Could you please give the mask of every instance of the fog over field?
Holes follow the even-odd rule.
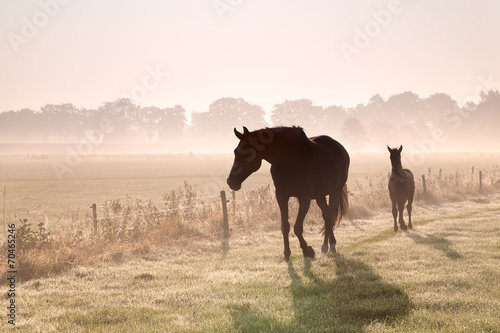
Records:
[[[244,126],[252,130],[268,126],[302,126],[309,136],[327,134],[341,141],[351,153],[382,152],[386,145],[405,145],[405,151],[429,156],[435,152],[498,152],[500,117],[500,74],[497,61],[500,57],[498,14],[500,4],[492,1],[426,1],[415,3],[408,1],[358,1],[354,3],[319,1],[312,5],[297,1],[149,1],[73,2],[51,0],[12,2],[1,4],[0,59],[3,68],[0,80],[0,154],[67,154],[78,149],[90,153],[230,153],[237,142],[232,130]]]
[[[274,106],[270,113],[270,121],[265,121],[266,112],[262,107],[248,102],[240,98],[221,98],[210,104],[208,112],[192,113],[188,123],[186,110],[181,106],[162,109],[155,107],[140,107],[127,98],[105,103],[95,110],[80,109],[71,104],[46,105],[37,111],[26,109],[0,113],[0,140],[3,154],[29,153],[48,154],[59,154],[71,151],[82,151],[86,154],[155,153],[230,153],[238,141],[233,135],[233,126],[241,130],[243,125],[253,130],[268,126],[301,126],[309,136],[324,134],[332,136],[343,143],[351,153],[384,151],[386,145],[404,145],[407,151],[419,152],[428,155],[438,152],[485,152],[498,151],[500,116],[500,94],[496,91],[482,92],[478,104],[471,102],[461,107],[449,95],[437,93],[423,99],[411,92],[395,94],[385,100],[378,94],[373,96],[368,103],[349,108],[338,106],[321,107],[306,99],[286,101]]]
[[[301,0],[26,0],[0,2],[0,287],[2,313],[0,331],[38,332],[500,332],[499,202],[500,198],[500,1],[410,0],[307,1]],[[348,150],[350,165],[343,148],[323,136],[310,144],[298,129],[272,129],[248,135],[248,130],[284,126],[301,126],[308,137],[328,134]],[[403,211],[402,198],[409,203],[396,221],[396,204],[392,205],[389,189]],[[276,165],[272,176],[265,158]]]

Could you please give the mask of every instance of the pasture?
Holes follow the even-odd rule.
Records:
[[[284,262],[278,210],[272,195],[268,165],[250,177],[236,196],[237,204],[234,216],[230,215],[231,236],[228,247],[224,249],[218,229],[221,217],[219,191],[227,188],[225,182],[232,160],[231,156],[188,157],[173,159],[165,158],[88,156],[62,180],[57,179],[52,168],[53,159],[34,160],[12,156],[0,157],[3,213],[7,222],[26,218],[34,226],[40,223],[50,232],[53,242],[47,256],[70,250],[53,245],[65,240],[65,235],[79,228],[86,232],[83,237],[99,248],[84,260],[72,252],[72,262],[60,270],[42,269],[39,276],[18,281],[16,300],[18,308],[15,330],[22,332],[166,332],[499,332],[498,310],[500,303],[500,244],[498,174],[499,155],[455,154],[448,156],[430,156],[423,164],[413,166],[403,160],[403,166],[412,169],[417,178],[424,173],[429,180],[428,196],[416,195],[413,213],[414,231],[394,233],[386,183],[390,165],[389,156],[383,155],[353,156],[348,184],[353,214],[336,229],[339,254],[320,255],[322,237],[317,233],[321,225],[318,209],[311,209],[305,220],[305,238],[316,251],[317,259],[304,259],[296,238],[290,240],[292,254],[289,262]],[[173,215],[190,228],[162,242],[148,238],[133,241],[122,238],[109,238],[109,244],[92,242],[91,205],[119,200],[123,204],[137,200],[161,204],[167,192],[169,200],[181,193],[180,206],[188,193],[196,193],[193,202],[215,207],[200,220],[193,221],[184,216]],[[478,192],[478,170],[485,170],[483,194]],[[3,316],[0,329],[12,328]],[[29,255],[40,255],[44,249],[34,249]],[[0,254],[3,262],[7,252],[4,245]],[[437,180],[438,169],[443,169],[442,180]],[[100,207],[99,216],[105,215],[105,209]],[[258,205],[250,201],[259,196]]]

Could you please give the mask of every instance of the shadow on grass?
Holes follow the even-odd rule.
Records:
[[[414,233],[409,233],[409,236],[415,243],[430,246],[442,252],[449,258],[455,260],[461,259],[464,257],[460,253],[453,249],[453,243],[445,238],[432,235],[426,235]]]
[[[323,331],[332,332],[364,332],[366,327],[375,322],[390,324],[407,315],[412,307],[409,297],[397,286],[385,282],[367,265],[363,262],[338,255],[331,256],[337,267],[336,271],[337,277],[332,281],[325,281],[317,277],[311,269],[311,259],[304,259],[304,267],[303,278],[298,274],[292,263],[288,261],[288,271],[291,281],[292,300],[294,315],[293,319],[286,323],[280,322],[274,318],[266,315],[246,304],[232,307],[232,319],[237,330],[241,332],[302,332],[306,331],[315,332]]]

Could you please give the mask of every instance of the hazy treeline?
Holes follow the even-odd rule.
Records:
[[[187,111],[180,105],[166,108],[150,107],[140,107],[127,98],[104,103],[97,109],[76,108],[73,104],[45,105],[39,110],[25,109],[0,113],[0,143],[73,143],[78,142],[97,129],[104,120],[113,127],[102,138],[103,143],[157,144],[161,151],[184,152],[219,152],[233,149],[236,142],[232,128],[246,126],[251,130],[267,126],[288,125],[298,125],[303,127],[308,135],[327,134],[340,140],[352,151],[383,150],[386,144],[392,145],[401,144],[412,147],[445,151],[457,151],[498,150],[495,145],[499,141],[500,115],[500,92],[491,90],[481,94],[477,100],[461,106],[448,95],[439,92],[424,99],[411,92],[396,94],[386,99],[376,94],[367,103],[348,108],[335,105],[326,107],[315,105],[308,99],[286,101],[273,107],[268,118],[263,108],[239,98],[221,98],[210,104],[207,112],[193,112],[189,124]]]

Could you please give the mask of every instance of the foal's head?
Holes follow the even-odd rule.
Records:
[[[243,181],[260,168],[262,161],[257,152],[259,147],[258,143],[254,142],[254,136],[250,133],[246,127],[243,127],[243,133],[238,132],[235,127],[234,132],[236,136],[240,141],[234,152],[235,158],[229,177],[227,179],[227,183],[232,190],[239,190]]]
[[[392,164],[393,169],[396,169],[401,166],[401,153],[403,148],[402,145],[397,149],[398,148],[391,149],[388,145],[387,147],[390,154],[391,166]]]

